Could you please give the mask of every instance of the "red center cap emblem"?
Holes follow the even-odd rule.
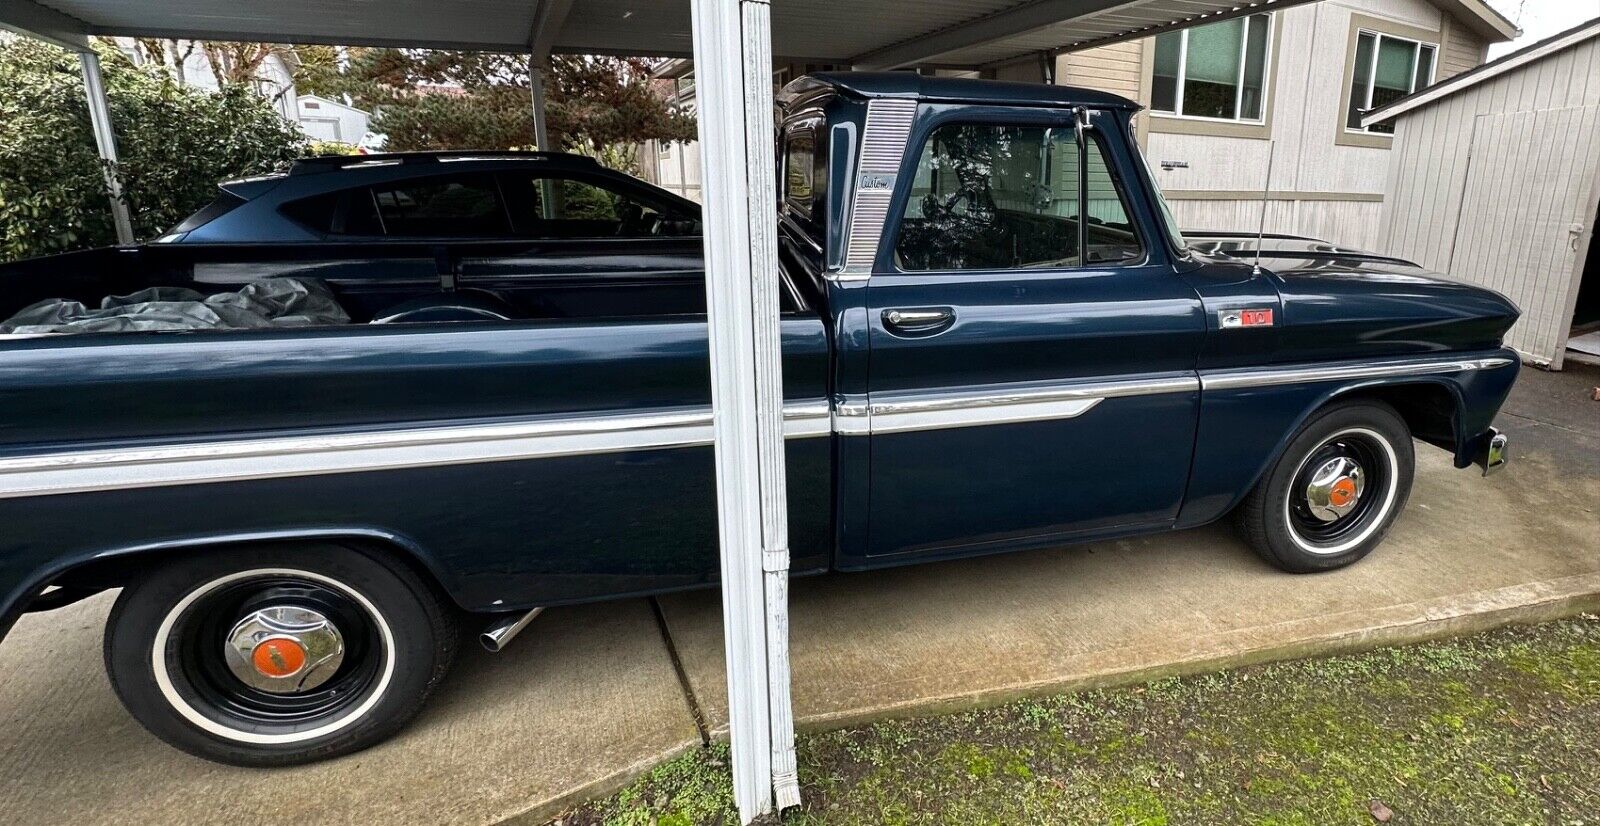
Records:
[[[307,657],[305,649],[297,641],[286,639],[270,639],[261,643],[253,650],[251,658],[254,666],[262,675],[273,678],[281,678],[291,676],[299,671],[304,667]]]
[[[1329,494],[1329,503],[1335,507],[1342,507],[1350,503],[1356,497],[1356,485],[1352,479],[1347,477],[1339,479],[1333,486]]]

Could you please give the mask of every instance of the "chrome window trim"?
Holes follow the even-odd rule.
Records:
[[[874,99],[868,105],[849,218],[843,269],[829,276],[841,282],[863,280],[869,277],[879,248],[894,192],[894,185],[906,148],[918,105],[915,99]],[[868,187],[867,182],[880,184]]]

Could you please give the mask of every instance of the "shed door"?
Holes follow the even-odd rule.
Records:
[[[1579,243],[1595,213],[1597,168],[1600,164],[1600,106],[1479,115],[1474,122],[1468,173],[1450,268],[1452,277],[1497,289],[1519,305],[1524,314],[1507,336],[1506,343],[1537,362],[1558,366],[1569,332],[1579,276],[1575,271]]]

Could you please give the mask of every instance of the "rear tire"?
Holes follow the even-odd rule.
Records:
[[[433,588],[404,566],[353,548],[328,545],[252,547],[180,558],[123,589],[108,619],[104,657],[112,686],[129,712],[148,730],[171,745],[205,759],[242,766],[278,766],[304,763],[354,752],[390,737],[415,715],[451,666],[459,642],[454,613]]]
[[[1245,540],[1261,558],[1287,572],[1306,573],[1341,568],[1362,559],[1380,543],[1407,501],[1415,472],[1412,436],[1402,417],[1389,405],[1374,400],[1354,400],[1331,405],[1312,415],[1236,511],[1235,522]]]

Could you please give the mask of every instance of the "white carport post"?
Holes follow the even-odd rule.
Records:
[[[772,810],[775,793],[778,809],[799,804],[789,686],[787,599],[788,555],[776,231],[776,189],[769,3],[765,0],[691,0],[704,206],[704,236],[724,623],[734,790],[743,823]]]
[[[118,157],[115,134],[113,129],[98,56],[92,49],[79,52],[91,124],[99,155],[104,164],[107,189],[118,243],[125,245],[135,243],[129,210],[123,198],[119,180],[115,173]]]
[[[544,62],[538,54],[532,54],[529,60],[529,72],[532,115],[536,149],[542,152],[554,151],[549,145],[546,116],[544,77]]]

